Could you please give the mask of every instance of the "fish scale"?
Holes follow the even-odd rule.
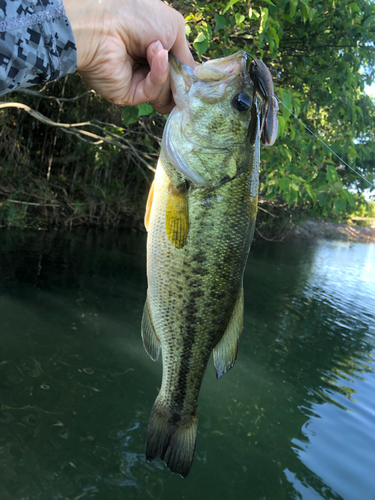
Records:
[[[161,458],[171,471],[186,477],[190,470],[194,454],[198,420],[198,394],[210,355],[214,351],[214,363],[218,379],[231,368],[235,361],[243,320],[243,299],[242,280],[255,225],[259,169],[259,120],[254,86],[246,70],[246,55],[241,51],[233,56],[203,64],[199,79],[189,69],[172,59],[172,78],[175,82],[176,102],[184,103],[170,117],[164,132],[162,149],[148,203],[145,220],[148,227],[147,256],[148,289],[142,324],[142,334],[145,350],[156,360],[161,350],[163,366],[162,384],[151,413],[146,438],[146,459]],[[242,113],[233,108],[233,97],[245,91],[251,106]],[[215,135],[206,133],[210,127],[215,130]]]

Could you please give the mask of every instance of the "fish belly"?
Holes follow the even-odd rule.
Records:
[[[146,455],[149,461],[160,456],[172,471],[186,476],[190,469],[194,454],[198,417],[198,394],[208,360],[212,351],[226,333],[234,311],[238,309],[241,320],[238,330],[242,329],[242,308],[235,305],[243,301],[242,286],[243,274],[254,230],[257,199],[253,195],[252,176],[250,170],[243,172],[240,176],[216,189],[190,188],[188,194],[189,231],[185,245],[181,248],[176,248],[167,237],[165,220],[168,192],[170,182],[160,161],[156,173],[147,245],[147,271],[149,284],[145,309],[161,348],[163,364],[163,377],[162,386],[153,408],[146,437]]]

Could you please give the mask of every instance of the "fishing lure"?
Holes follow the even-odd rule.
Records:
[[[375,185],[347,163],[337,154],[317,135],[302,122],[286,105],[282,100],[275,95],[274,90],[272,76],[267,66],[261,60],[254,58],[251,54],[247,53],[253,60],[250,65],[249,72],[256,89],[260,94],[263,100],[261,111],[260,126],[260,135],[263,145],[268,146],[273,144],[276,139],[278,127],[277,112],[279,109],[278,102],[280,102],[303,127],[307,130],[317,139],[347,167],[360,177],[371,186],[375,189]]]
[[[263,145],[268,146],[273,144],[276,139],[278,128],[277,112],[279,109],[278,104],[274,92],[272,76],[266,65],[260,59],[253,59],[250,65],[249,72],[256,89],[262,95],[263,103],[261,108],[260,123],[260,135]]]

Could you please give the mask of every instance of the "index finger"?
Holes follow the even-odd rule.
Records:
[[[185,32],[185,21],[182,15],[176,11],[174,11],[176,14],[176,27],[177,29],[176,38],[170,50],[171,50],[172,54],[184,64],[188,65],[193,69],[195,69],[195,63],[187,42]]]

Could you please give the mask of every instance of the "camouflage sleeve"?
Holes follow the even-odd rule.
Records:
[[[74,73],[77,65],[77,56],[75,42],[71,26],[66,16],[62,0],[0,0],[0,96],[19,87],[26,87],[54,80],[67,74]]]

